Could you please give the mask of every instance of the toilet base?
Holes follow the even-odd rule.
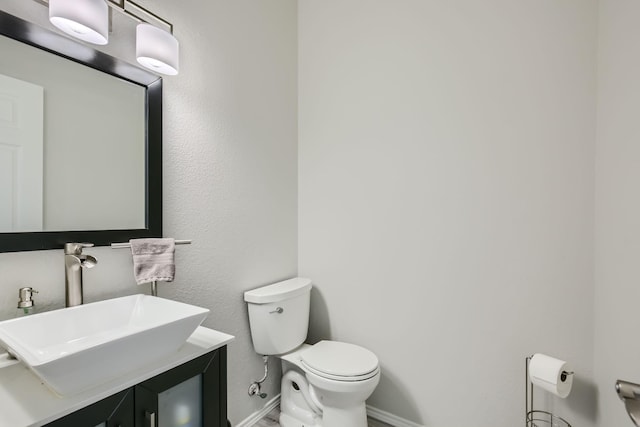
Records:
[[[309,384],[303,374],[293,369],[285,372],[282,378],[281,383],[280,423],[281,427],[321,427],[321,410],[312,401]]]

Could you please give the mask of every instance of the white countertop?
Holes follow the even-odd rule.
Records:
[[[121,377],[74,396],[59,397],[48,389],[35,374],[20,362],[8,358],[6,353],[0,354],[0,427],[36,427],[41,426],[146,380],[216,349],[226,345],[233,340],[234,336],[203,327],[198,327],[179,351],[172,355],[133,372],[128,372]]]

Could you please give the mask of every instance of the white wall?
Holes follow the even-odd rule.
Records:
[[[250,381],[262,375],[261,358],[252,351],[243,294],[244,290],[296,275],[297,266],[296,63],[296,2],[292,0],[261,2],[248,1],[149,0],[139,2],[174,23],[176,36],[181,42],[181,74],[165,79],[164,106],[164,228],[166,236],[194,240],[194,245],[177,249],[177,279],[173,284],[159,287],[161,296],[209,307],[212,311],[204,325],[236,335],[236,340],[229,346],[229,416],[234,425],[265,403],[248,397],[246,391]],[[42,292],[36,298],[43,310],[61,306],[64,300],[64,275],[62,250],[0,254],[0,314],[2,318],[13,316],[18,287],[30,285]],[[85,293],[88,301],[139,291],[132,278],[130,257],[126,251],[98,248],[88,251],[98,257],[99,265],[85,275]],[[134,63],[134,26],[118,23],[107,50]],[[0,0],[0,8],[33,21],[46,23],[46,9],[36,2]],[[273,396],[279,389],[278,381],[269,381],[265,391]]]
[[[638,119],[640,100],[640,58],[636,52],[640,39],[640,3],[629,0],[601,0],[599,10],[598,130],[596,164],[596,267],[595,271],[596,297],[595,365],[599,394],[600,426],[633,426],[615,392],[614,385],[617,379],[640,383],[640,343],[638,339],[638,303],[640,299],[640,275],[638,259],[640,248],[640,195],[638,188],[640,181],[640,123]]]
[[[234,424],[265,403],[245,396],[248,383],[261,375],[260,359],[252,351],[242,291],[296,274],[296,69],[299,65],[300,139],[299,272],[315,280],[311,338],[332,337],[362,344],[379,354],[385,375],[370,404],[427,426],[512,426],[523,422],[523,356],[540,350],[573,361],[579,375],[573,392],[565,402],[545,398],[544,405],[578,426],[631,425],[612,387],[617,378],[640,382],[635,365],[640,348],[633,338],[635,305],[639,295],[635,257],[640,230],[637,104],[640,99],[640,63],[635,55],[640,9],[632,0],[600,0],[598,37],[596,41],[596,1],[508,0],[433,2],[406,0],[300,1],[298,18],[295,0],[214,2],[151,0],[141,3],[174,22],[181,45],[182,74],[165,80],[165,235],[193,239],[195,245],[178,249],[178,280],[160,291],[162,295],[213,309],[205,325],[238,335],[230,347],[229,408]],[[0,318],[13,317],[18,287],[30,284],[41,291],[37,298],[41,310],[61,307],[64,299],[62,250],[0,254]],[[95,247],[100,264],[85,275],[87,301],[137,292],[127,252]],[[104,49],[133,62],[133,25],[116,15],[112,42]],[[46,10],[39,3],[0,0],[0,9],[46,25]],[[597,151],[594,157],[596,78],[594,64],[599,63]],[[272,379],[265,389],[272,397],[279,385]],[[300,43],[296,65],[296,29]]]
[[[593,233],[596,54],[596,1],[590,0],[463,1],[299,0],[299,273],[314,279],[312,340],[326,337],[358,343],[373,350],[381,360],[383,377],[369,404],[425,426],[511,426],[524,423],[524,356],[541,351],[573,362],[578,376],[568,400],[540,399],[541,404],[579,426],[595,426],[595,391],[593,385]]]

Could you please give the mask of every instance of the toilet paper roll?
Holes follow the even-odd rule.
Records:
[[[535,354],[531,359],[529,363],[529,374],[531,382],[535,385],[562,398],[566,398],[569,394],[571,390],[574,375],[568,375],[568,373],[572,373],[573,371],[567,362],[542,354]]]

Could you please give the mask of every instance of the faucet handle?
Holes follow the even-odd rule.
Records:
[[[66,243],[64,246],[64,251],[65,255],[78,255],[82,254],[82,249],[85,248],[89,248],[94,246],[94,244],[92,243],[88,243],[84,242],[86,243]]]

